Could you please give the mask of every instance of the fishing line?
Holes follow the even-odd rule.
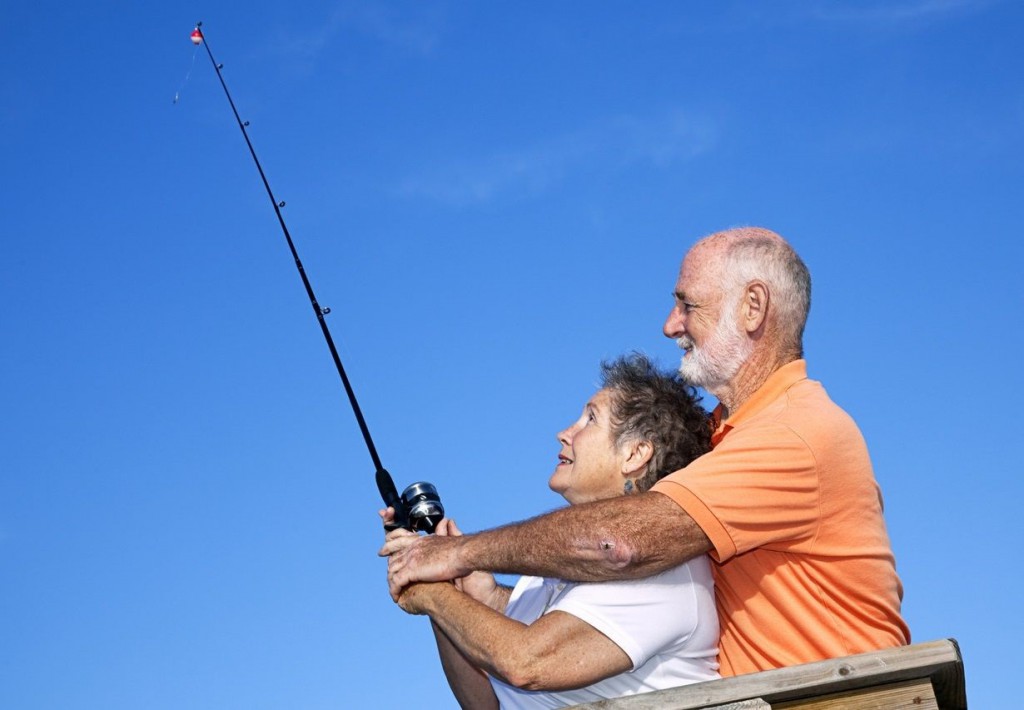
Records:
[[[283,217],[281,210],[286,203],[276,199],[246,129],[250,123],[241,119],[221,71],[224,66],[215,60],[208,41],[200,28],[203,24],[198,21],[190,37],[197,50],[199,45],[204,46],[217,75],[262,181],[288,245],[308,297],[340,377],[366,446],[375,467],[375,481],[384,503],[395,510],[394,523],[386,527],[393,528],[401,527],[432,533],[445,514],[436,490],[432,484],[420,482],[409,485],[400,497],[391,476],[383,466],[349,379],[344,368],[325,319],[331,309],[320,306]]]
[[[195,60],[199,49],[199,42],[194,42],[195,45],[192,57],[192,62],[184,78],[174,96],[173,103],[175,104],[179,103],[180,93],[188,82],[193,69],[194,69]],[[201,34],[199,36],[201,39]]]

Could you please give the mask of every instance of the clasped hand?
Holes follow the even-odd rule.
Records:
[[[386,534],[385,543],[377,554],[388,558],[388,578],[389,590],[393,600],[406,612],[414,614],[426,613],[426,594],[433,585],[424,583],[431,582],[453,582],[456,589],[485,604],[489,602],[497,587],[494,577],[488,573],[459,569],[456,564],[458,547],[462,533],[453,520],[445,518],[438,523],[434,535],[422,536],[405,529],[392,530]],[[393,520],[394,512],[391,507],[378,513],[386,525]]]

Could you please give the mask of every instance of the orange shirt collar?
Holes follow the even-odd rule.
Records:
[[[722,422],[722,404],[718,405],[712,415],[715,429],[712,439],[712,446],[716,446],[729,431],[761,411],[798,381],[806,379],[806,360],[799,359],[788,363],[777,370],[767,379],[763,385],[726,420]]]

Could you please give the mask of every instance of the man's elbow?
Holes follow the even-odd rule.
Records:
[[[608,579],[630,579],[648,576],[677,565],[699,553],[696,537],[705,537],[690,517],[671,499],[659,493],[649,492],[634,496],[624,496],[581,506],[593,522],[588,532],[581,536],[579,544],[586,549],[585,555],[596,562],[602,576]]]
[[[582,544],[588,549],[587,556],[591,561],[591,576],[581,575],[583,581],[600,581],[630,579],[651,575],[646,569],[649,563],[634,540],[619,530],[599,530]]]
[[[637,549],[625,540],[609,536],[601,538],[598,542],[599,550],[603,557],[604,562],[613,572],[628,572],[638,567],[640,562]]]
[[[610,579],[631,579],[645,577],[667,570],[711,549],[711,544],[706,534],[686,512],[667,496],[653,491],[638,496],[613,499],[609,502],[620,502],[624,506],[618,515],[609,515],[609,519],[588,542],[596,551]]]

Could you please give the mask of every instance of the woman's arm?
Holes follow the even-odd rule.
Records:
[[[632,661],[622,649],[602,633],[573,615],[557,611],[545,615],[529,626],[506,617],[464,594],[448,583],[415,584],[404,590],[397,603],[406,611],[415,614],[427,614],[469,663],[515,687],[528,690],[562,690],[582,687],[632,668]]]
[[[485,672],[473,664],[458,649],[437,624],[432,621],[432,626],[442,667],[451,689],[463,710],[498,710],[499,704],[495,693]]]
[[[493,574],[485,571],[473,571],[467,575],[454,580],[456,588],[488,606],[499,613],[503,614],[511,595],[512,588],[497,583]],[[459,537],[463,535],[453,519],[443,518],[436,527],[435,535],[442,537]]]
[[[486,673],[472,663],[452,642],[439,626],[432,621],[432,627],[442,667],[451,690],[462,708],[466,709],[499,710],[499,703]],[[473,572],[454,582],[459,592],[467,594],[498,612],[504,612],[512,590],[497,583],[492,574],[481,572]],[[453,520],[445,518],[438,523],[435,533],[440,536],[458,536],[462,534]],[[385,539],[399,541],[395,544],[409,544],[417,538],[416,534],[401,528],[388,533]],[[385,525],[393,519],[393,509],[389,508],[379,513]]]

